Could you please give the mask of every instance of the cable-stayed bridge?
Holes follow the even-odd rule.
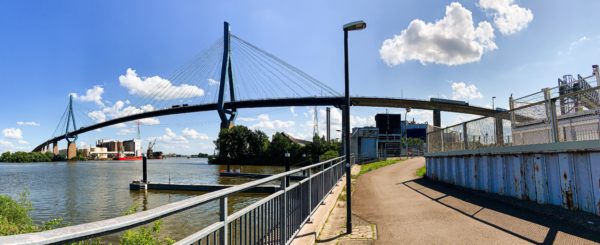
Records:
[[[120,84],[128,88],[130,94],[135,96],[130,100],[116,102],[109,106],[98,100],[99,108],[90,108],[82,103],[76,103],[71,95],[68,105],[51,137],[37,146],[33,151],[48,151],[53,143],[53,152],[58,153],[57,141],[68,140],[69,148],[75,148],[74,142],[80,134],[118,124],[162,116],[207,111],[217,111],[221,121],[221,128],[231,127],[236,119],[238,109],[295,106],[329,106],[342,107],[345,102],[345,97],[325,84],[273,55],[230,33],[228,23],[225,23],[224,36],[215,42],[206,50],[178,69],[169,77],[139,77],[134,70],[128,69],[127,74],[120,77]],[[434,126],[440,126],[440,111],[463,113],[487,116],[494,115],[494,110],[449,100],[424,100],[399,98],[351,97],[351,105],[356,106],[409,108],[432,110],[434,114]]]

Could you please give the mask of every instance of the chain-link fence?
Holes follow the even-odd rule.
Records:
[[[436,128],[427,133],[428,153],[441,152],[521,145],[541,144],[572,141],[600,140],[600,87],[597,82],[600,78],[597,67],[594,68],[594,75],[586,77],[579,76],[575,79],[568,75],[559,80],[559,87],[543,89],[542,92],[533,94],[511,101],[512,110],[498,113],[493,116],[480,118],[444,128]]]

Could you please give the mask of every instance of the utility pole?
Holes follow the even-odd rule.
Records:
[[[326,138],[327,142],[330,142],[330,133],[331,128],[330,125],[331,121],[330,114],[330,109],[328,106],[326,109]]]

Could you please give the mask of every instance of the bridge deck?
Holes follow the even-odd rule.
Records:
[[[494,115],[495,111],[488,108],[435,101],[420,100],[414,99],[382,98],[372,97],[352,97],[350,103],[354,106],[377,107],[384,107],[407,108],[431,110],[435,109],[443,111],[488,116]],[[229,102],[225,103],[225,108],[227,109],[238,108],[236,109],[275,107],[302,106],[331,106],[340,107],[344,102],[344,97],[307,97],[305,98],[288,98],[256,100]],[[207,104],[193,105],[182,107],[162,109],[122,117],[109,120],[89,126],[80,128],[70,133],[72,135],[77,135],[116,124],[147,118],[188,113],[217,110],[217,103]],[[67,135],[61,135],[46,141],[37,146],[33,151],[41,151],[44,146],[56,141],[64,140]]]

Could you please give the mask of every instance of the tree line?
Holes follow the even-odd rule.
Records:
[[[219,134],[217,139],[214,141],[217,153],[213,156],[209,158],[209,163],[216,164],[235,164],[258,165],[284,165],[289,163],[291,165],[304,165],[321,161],[339,156],[341,143],[336,140],[327,142],[324,137],[313,136],[313,141],[302,145],[293,141],[282,132],[275,133],[270,140],[268,136],[263,132],[259,130],[252,130],[242,125],[238,125],[228,129],[222,129]],[[289,157],[285,157],[288,152]]]
[[[65,156],[61,155],[55,155],[50,152],[40,153],[42,152],[22,152],[20,151],[12,153],[10,152],[5,152],[0,155],[0,162],[15,162],[19,163],[34,162],[46,162],[59,161],[63,161],[67,160]]]

